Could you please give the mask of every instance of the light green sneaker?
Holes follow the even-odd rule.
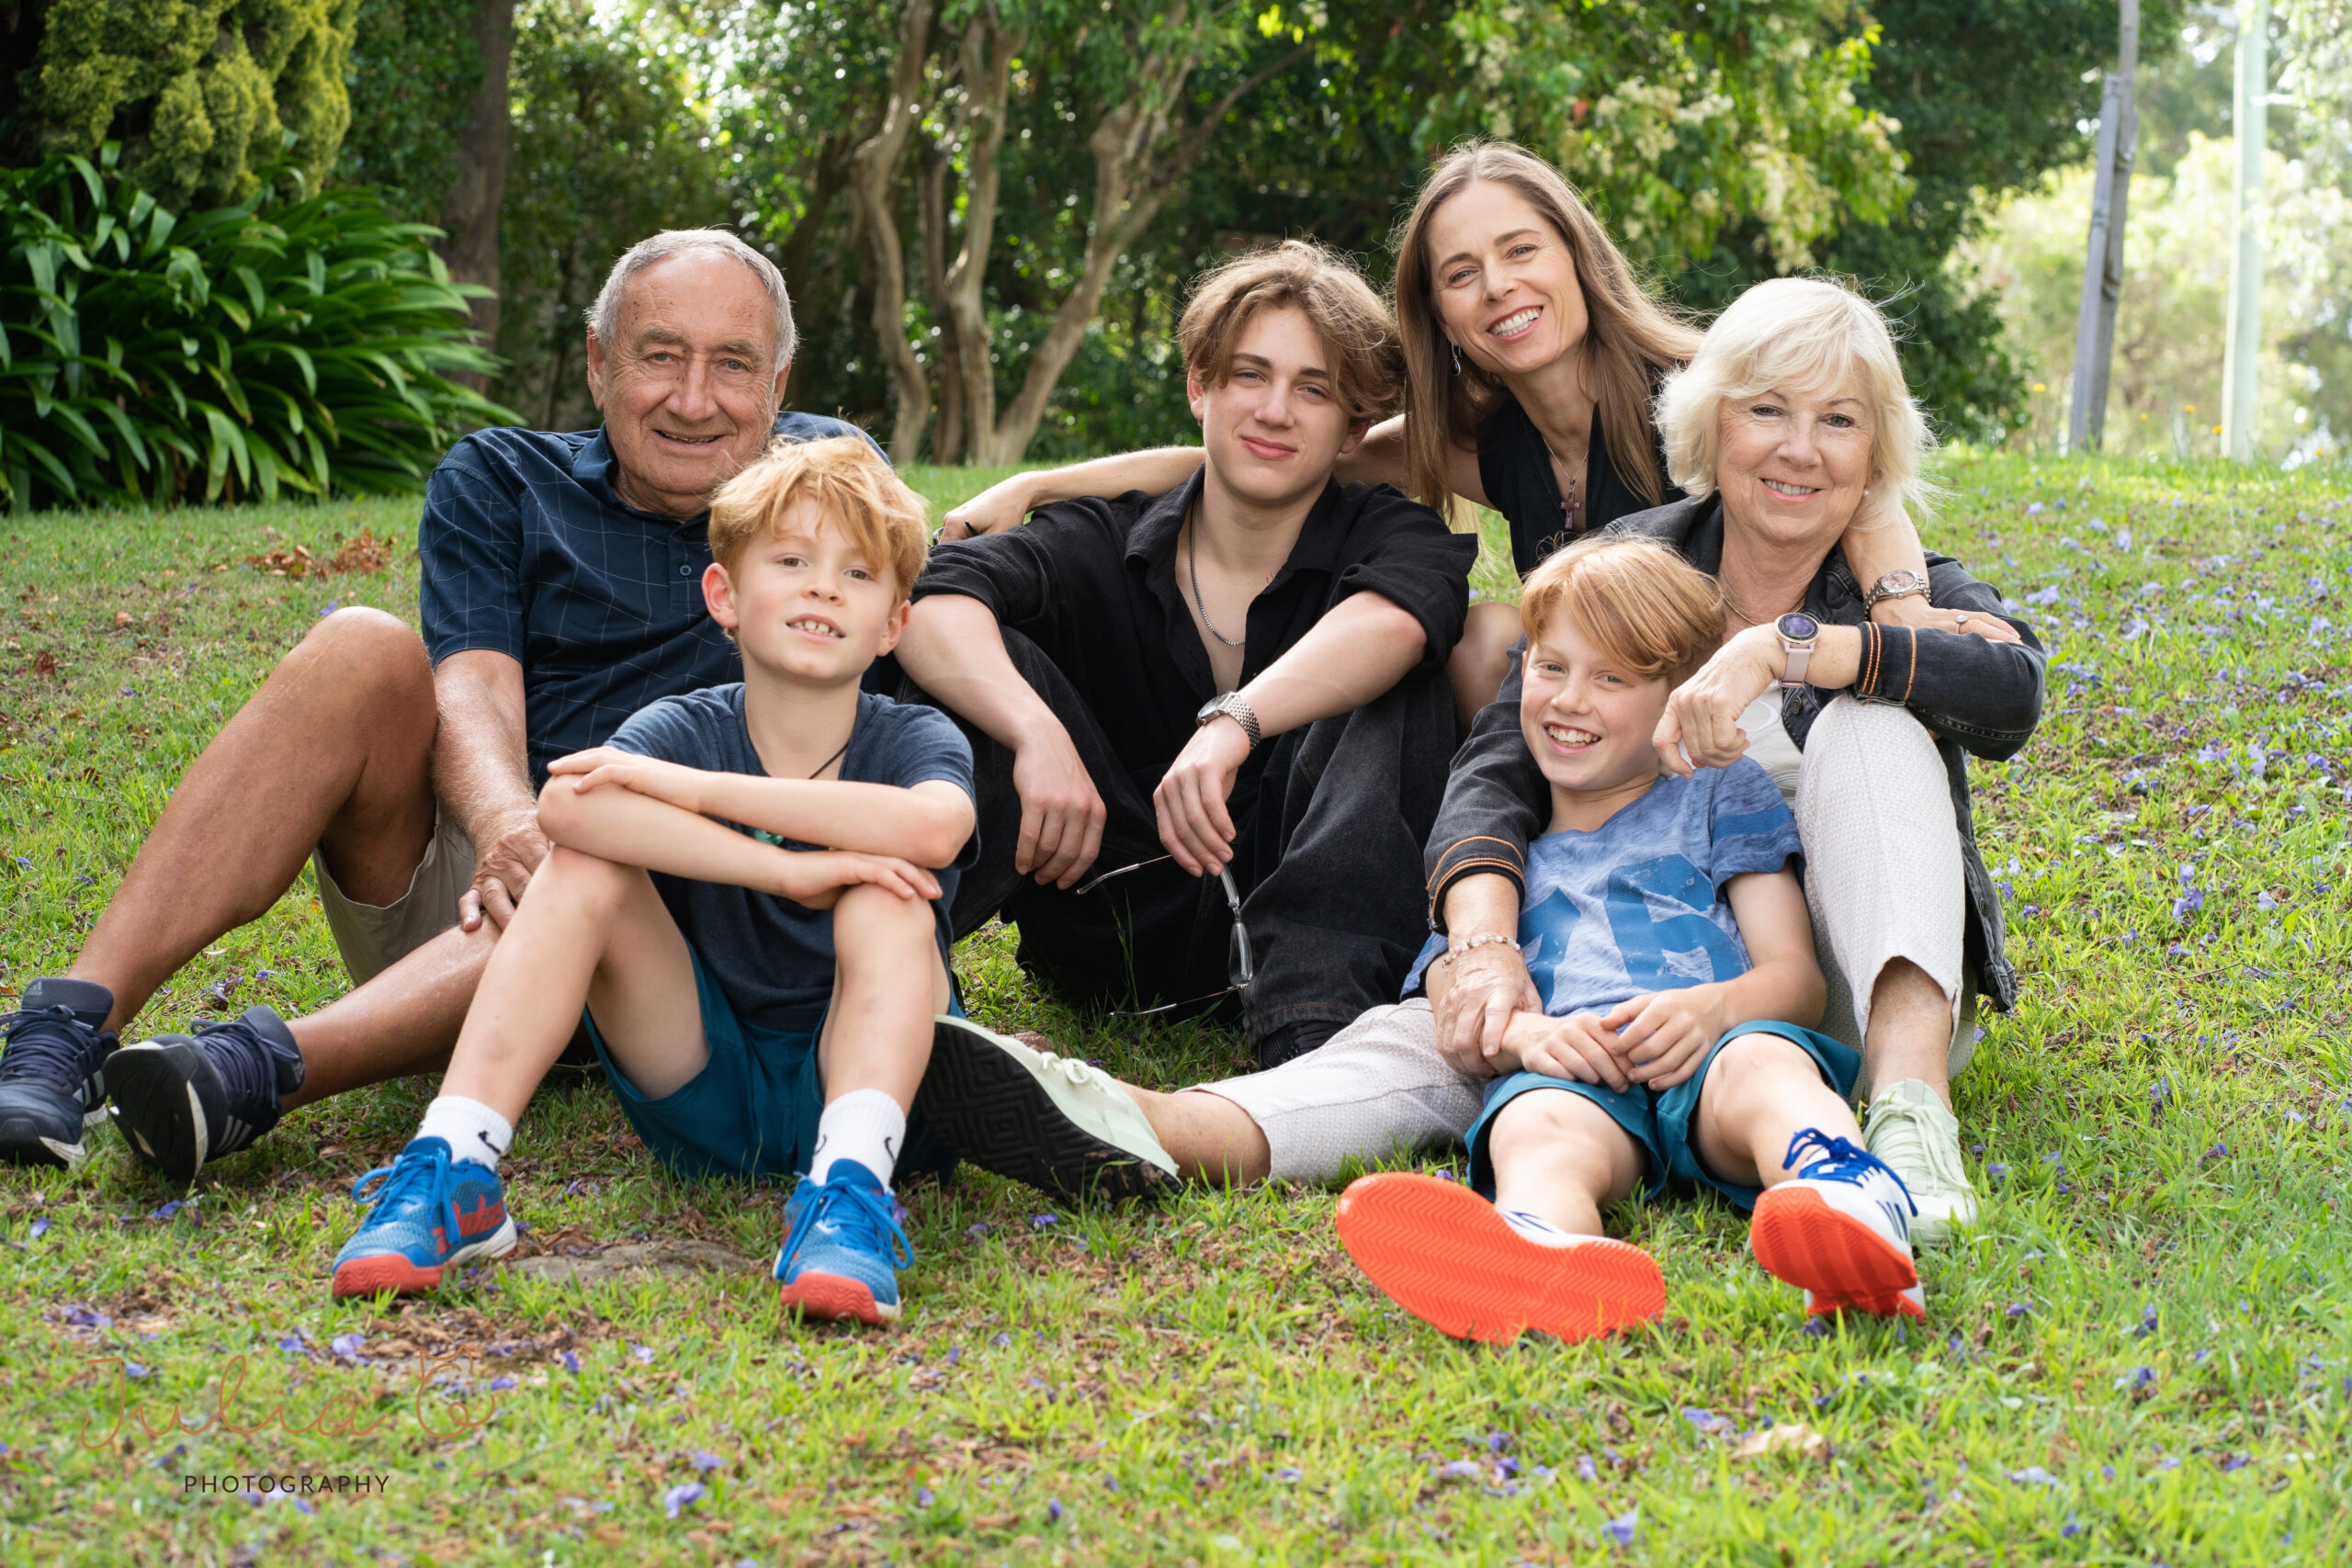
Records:
[[[1068,1201],[1090,1198],[1153,1198],[1174,1189],[1180,1173],[1137,1102],[1117,1080],[1080,1060],[1037,1050],[959,1017],[936,1018],[932,1055],[913,1108],[948,1147],[977,1167],[1021,1181]]]
[[[1949,1239],[1953,1230],[1974,1224],[1978,1206],[1962,1165],[1957,1120],[1928,1084],[1917,1078],[1889,1084],[1873,1097],[1867,1111],[1866,1147],[1901,1178],[1917,1210],[1909,1228],[1915,1244],[1939,1245]]]

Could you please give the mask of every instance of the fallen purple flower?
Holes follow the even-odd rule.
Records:
[[[348,1332],[333,1339],[330,1344],[330,1351],[339,1358],[348,1360],[356,1359],[361,1355],[364,1343],[364,1337],[356,1332]]]
[[[1597,1468],[1589,1455],[1579,1454],[1576,1466],[1577,1472],[1580,1479],[1589,1482],[1597,1479]]]
[[[509,1391],[520,1385],[518,1380],[511,1375],[501,1375],[492,1380],[486,1386],[487,1392],[494,1393]]]
[[[1066,1512],[1064,1506],[1058,1499],[1049,1499],[1046,1510],[1046,1515],[1049,1522],[1057,1523],[1064,1518]]]
[[[705,1495],[705,1487],[699,1482],[689,1482],[666,1490],[662,1496],[666,1517],[672,1519],[679,1517],[682,1509],[693,1505]]]
[[[986,1223],[978,1223],[967,1227],[966,1234],[968,1238],[976,1241],[983,1238],[991,1233],[993,1227]]]
[[[51,1222],[45,1215],[35,1219],[28,1232],[28,1240],[39,1240],[51,1227]]]
[[[560,1353],[560,1361],[566,1371],[577,1375],[581,1369],[579,1359],[574,1351],[567,1348]]]
[[[914,1506],[919,1508],[928,1508],[935,1503],[935,1495],[928,1486],[919,1486],[914,1497]]]
[[[707,1473],[723,1467],[725,1461],[720,1456],[707,1450],[697,1450],[693,1451],[690,1462],[698,1472]]]
[[[2061,1484],[2057,1477],[2041,1466],[2032,1466],[2008,1472],[2008,1478],[2013,1483],[2043,1485],[2054,1489]]]
[[[1703,1407],[1682,1407],[1680,1413],[1683,1418],[1701,1433],[1713,1435],[1733,1429],[1733,1423]]]
[[[1602,1532],[1611,1542],[1620,1547],[1630,1546],[1634,1540],[1638,1525],[1639,1510],[1638,1506],[1623,1515],[1609,1519],[1602,1527]]]
[[[652,1348],[645,1345],[633,1343],[630,1348],[630,1354],[633,1359],[640,1363],[650,1363],[655,1359],[655,1353]]]
[[[1054,1213],[1042,1213],[1032,1216],[1031,1223],[1034,1229],[1044,1229],[1058,1223],[1060,1216]]]
[[[1274,1471],[1274,1480],[1284,1483],[1295,1483],[1303,1478],[1303,1472],[1296,1467],[1285,1466]]]
[[[1477,1461],[1465,1458],[1448,1461],[1439,1466],[1437,1472],[1442,1479],[1481,1479],[1485,1472]]]

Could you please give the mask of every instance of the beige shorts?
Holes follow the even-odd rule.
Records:
[[[405,894],[392,904],[378,906],[353,901],[337,886],[322,855],[314,850],[311,859],[322,908],[338,951],[355,987],[363,985],[458,921],[458,902],[472,883],[477,859],[467,833],[437,807],[435,829]]]

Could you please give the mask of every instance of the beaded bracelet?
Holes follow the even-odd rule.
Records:
[[[1498,932],[1488,932],[1475,936],[1458,945],[1450,945],[1447,950],[1431,961],[1430,968],[1448,963],[1457,955],[1485,945],[1507,944],[1516,952],[1522,951],[1521,944],[1514,936]]]

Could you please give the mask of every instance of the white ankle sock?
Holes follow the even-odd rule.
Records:
[[[1523,1211],[1503,1211],[1502,1215],[1507,1224],[1524,1238],[1539,1246],[1559,1248],[1570,1247],[1593,1238],[1558,1229],[1538,1216]]]
[[[852,1091],[827,1104],[821,1113],[809,1174],[812,1180],[823,1183],[836,1159],[854,1160],[875,1175],[887,1190],[892,1179],[896,1160],[906,1141],[907,1113],[885,1092],[871,1089]]]
[[[512,1145],[514,1127],[487,1104],[468,1098],[444,1095],[430,1102],[417,1136],[438,1136],[449,1144],[453,1158],[482,1164],[494,1171]]]

